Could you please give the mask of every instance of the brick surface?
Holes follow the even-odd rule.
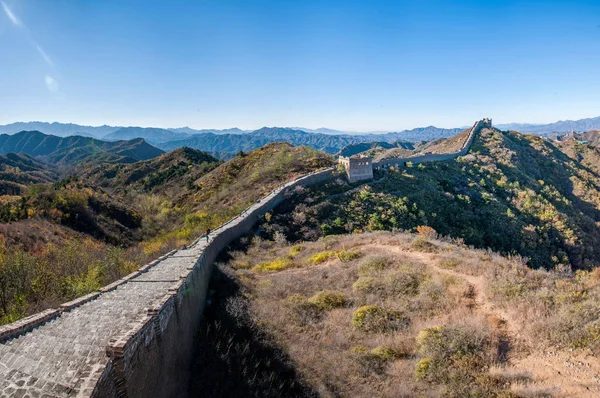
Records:
[[[0,397],[38,396],[63,397],[76,395],[78,386],[83,385],[97,372],[98,365],[107,362],[106,347],[111,337],[120,335],[131,329],[140,318],[151,308],[161,302],[176,282],[194,265],[207,242],[201,240],[194,246],[177,252],[159,262],[136,277],[99,296],[68,311],[29,332],[0,344]]]

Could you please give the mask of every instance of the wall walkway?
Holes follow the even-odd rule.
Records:
[[[482,120],[476,122],[469,132],[469,134],[462,147],[459,151],[453,153],[441,154],[429,154],[403,158],[382,159],[380,162],[373,162],[373,167],[392,166],[405,164],[403,162],[411,162],[414,164],[426,162],[443,161],[451,160],[464,155],[469,151],[475,136],[482,128],[489,127],[492,125]]]

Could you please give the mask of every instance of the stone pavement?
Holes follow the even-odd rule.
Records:
[[[146,313],[147,309],[167,294],[169,289],[179,280],[181,275],[187,274],[187,268],[195,264],[206,244],[206,239],[201,239],[197,244],[187,249],[178,251],[155,265],[147,271],[112,290],[102,294],[95,299],[69,311],[23,335],[0,344],[0,397],[63,397],[76,395],[78,385],[93,373],[104,368],[108,360],[105,349],[110,339],[130,329],[133,323]]]

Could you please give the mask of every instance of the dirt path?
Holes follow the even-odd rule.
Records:
[[[510,345],[521,345],[519,341],[522,329],[522,325],[502,309],[497,307],[489,298],[486,293],[486,281],[484,276],[475,276],[436,266],[435,254],[404,251],[397,248],[383,245],[373,245],[373,247],[420,260],[439,273],[464,280],[472,287],[471,295],[475,302],[475,306],[488,317],[494,317],[498,319],[497,325],[500,332],[506,340],[506,363],[505,372],[517,375],[527,375],[529,380],[525,382],[515,382],[513,385],[515,392],[534,397],[550,396],[555,397],[600,397],[600,360],[591,353],[562,350],[539,350],[520,357],[511,355]]]

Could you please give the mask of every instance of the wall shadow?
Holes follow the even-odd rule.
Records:
[[[231,269],[219,266],[213,272],[210,283],[210,304],[207,308],[204,319],[196,336],[197,345],[190,377],[189,397],[318,397],[318,393],[303,380],[293,366],[289,357],[256,323],[250,315],[247,302],[241,295],[239,282]]]

